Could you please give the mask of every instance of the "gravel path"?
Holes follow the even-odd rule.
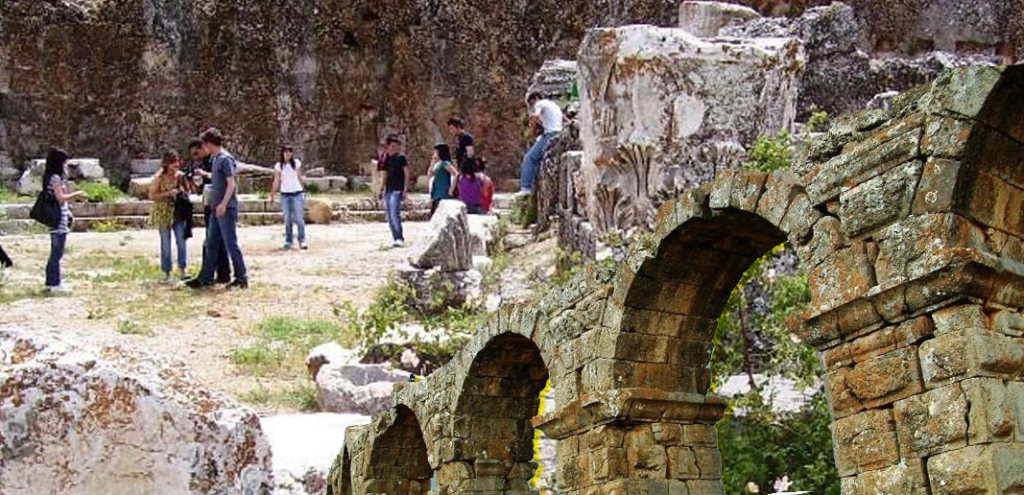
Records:
[[[76,291],[69,297],[52,298],[41,295],[44,267],[50,243],[47,235],[1,237],[0,241],[17,265],[5,273],[0,292],[0,326],[15,326],[41,332],[60,332],[97,344],[125,344],[185,359],[194,370],[195,376],[210,388],[235,396],[259,388],[295,384],[296,377],[258,377],[243,373],[230,362],[230,353],[250,340],[253,326],[268,316],[290,316],[312,319],[334,319],[333,305],[346,301],[365,307],[390,271],[404,262],[410,249],[386,249],[391,237],[385,224],[310,226],[310,250],[282,252],[282,226],[240,228],[239,235],[250,273],[251,290],[226,292],[222,289],[198,293],[157,284],[152,266],[159,263],[159,241],[155,231],[71,234],[65,259],[65,276]],[[192,270],[198,270],[203,235],[200,231],[189,243]],[[414,240],[426,230],[426,223],[406,223],[407,238]],[[132,277],[132,263],[139,266],[140,276]],[[134,324],[149,335],[133,335]]]

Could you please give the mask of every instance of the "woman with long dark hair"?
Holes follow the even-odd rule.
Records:
[[[304,250],[308,248],[306,241],[305,224],[304,216],[305,212],[304,174],[301,161],[295,157],[294,151],[291,146],[282,146],[280,153],[280,161],[274,166],[274,178],[271,193],[271,202],[279,190],[281,194],[281,203],[285,225],[285,240],[284,249],[288,250],[293,248],[293,227],[298,226],[298,240],[300,248]]]
[[[83,191],[71,192],[66,183],[67,170],[66,165],[70,155],[64,150],[54,148],[49,150],[46,160],[46,164],[43,176],[43,190],[51,193],[61,209],[60,221],[57,226],[50,231],[51,239],[51,249],[46,268],[46,287],[53,294],[66,294],[71,291],[61,282],[61,269],[60,264],[64,254],[67,239],[73,219],[69,205],[71,201],[87,199],[87,194]]]
[[[459,172],[458,187],[458,198],[467,205],[467,212],[470,214],[484,214],[483,205],[483,192],[485,185],[483,179],[479,176],[475,160],[467,160],[463,165]]]
[[[450,199],[454,196],[455,178],[458,174],[456,169],[452,163],[452,158],[451,151],[448,145],[444,143],[440,143],[435,146],[434,157],[433,163],[428,174],[430,181],[429,191],[431,200],[431,215],[432,217],[441,200]]]
[[[150,223],[159,231],[161,255],[161,268],[164,274],[163,283],[172,283],[172,254],[171,249],[172,233],[177,249],[177,263],[180,280],[185,278],[187,265],[187,252],[185,231],[187,222],[175,217],[175,203],[179,195],[188,195],[190,188],[184,174],[180,172],[181,158],[177,152],[169,150],[163,154],[161,168],[153,179],[149,194],[152,204],[150,215]]]

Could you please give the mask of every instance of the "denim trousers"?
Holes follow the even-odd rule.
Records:
[[[528,151],[524,157],[522,165],[520,190],[532,192],[534,188],[534,184],[541,164],[543,160],[547,145],[550,141],[557,133],[551,131],[540,136],[532,147]]]
[[[187,250],[185,236],[185,222],[177,222],[172,225],[171,229],[159,229],[161,254],[161,268],[164,273],[169,273],[172,268],[172,261],[171,238],[173,232],[174,241],[177,253],[177,265],[179,269],[184,270],[187,266]]]
[[[208,265],[210,245],[208,235],[202,246],[202,258],[201,269],[205,270],[209,267],[214,267],[216,272],[217,281],[229,281],[231,276],[231,267],[229,258],[222,243],[213,247],[219,252],[218,265]],[[207,233],[213,214],[213,207],[206,206],[203,213],[204,219],[204,223],[207,227]],[[201,280],[207,280],[203,271],[201,271],[198,277]],[[210,279],[214,275],[210,273]]]
[[[46,275],[46,287],[56,287],[61,285],[61,272],[60,263],[64,255],[67,237],[68,233],[51,233],[51,249],[45,271]]]
[[[298,241],[303,244],[306,240],[305,227],[305,194],[301,192],[297,193],[281,193],[281,202],[285,225],[286,233],[286,244],[293,244],[293,228],[297,225],[298,233]]]
[[[385,204],[387,212],[388,221],[393,237],[394,241],[404,241],[402,226],[401,221],[402,191],[389,191],[385,193]]]
[[[223,253],[215,247],[223,245],[234,269],[236,281],[247,282],[247,272],[242,253],[238,244],[237,231],[238,212],[237,208],[228,208],[224,216],[219,218],[215,214],[211,215],[209,224],[207,228],[207,239],[208,247],[207,254],[201,274],[200,282],[207,284],[212,283],[214,269],[218,264]]]

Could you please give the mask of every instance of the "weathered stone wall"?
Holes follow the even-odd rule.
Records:
[[[78,156],[98,157],[127,175],[129,159],[157,156],[162,145],[180,147],[203,126],[215,125],[225,131],[240,158],[258,163],[273,160],[281,141],[295,144],[307,162],[339,172],[356,173],[359,165],[374,156],[378,142],[388,131],[404,134],[414,168],[425,170],[434,143],[445,135],[443,125],[451,114],[463,114],[498,177],[516,177],[523,148],[520,126],[527,78],[548,58],[572,58],[586,29],[593,26],[640,22],[672,24],[674,4],[660,0],[564,2],[558,1],[500,2],[479,6],[463,1],[404,0],[335,2],[304,0],[283,3],[257,0],[102,0],[39,2],[35,0],[5,0],[0,11],[0,156],[9,153],[17,164],[55,144],[67,147]]]
[[[901,52],[909,54],[935,49],[963,55],[1001,53],[1015,56],[1017,61],[1024,57],[1024,4],[1020,0],[844,0],[855,8],[857,15],[869,30],[864,49],[874,52]],[[797,15],[807,8],[829,5],[833,0],[738,0],[734,2],[758,8],[762,13],[780,15]]]
[[[714,426],[726,411],[726,400],[708,395],[713,336],[728,295],[753,261],[778,244],[789,240],[810,272],[811,308],[792,323],[799,338],[820,350],[827,372],[824,378],[832,412],[835,458],[845,495],[1008,495],[1024,491],[1024,313],[1024,129],[1024,66],[959,69],[895,99],[893,111],[872,111],[844,117],[814,146],[795,171],[757,172],[731,171],[660,206],[652,236],[639,239],[618,271],[590,267],[534,305],[502,307],[450,363],[420,382],[397,385],[393,398],[399,409],[377,417],[371,426],[354,429],[332,475],[331,494],[370,494],[380,481],[371,458],[376,444],[389,442],[404,407],[418,419],[419,436],[401,424],[407,448],[418,444],[438,477],[440,494],[521,494],[535,467],[523,444],[532,426],[557,439],[559,492],[567,495],[660,493],[723,494],[721,461]],[[531,418],[540,384],[549,377],[556,391],[557,411]]]

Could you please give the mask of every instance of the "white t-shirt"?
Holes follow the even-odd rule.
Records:
[[[538,116],[544,128],[544,133],[560,132],[563,128],[563,113],[560,107],[553,101],[547,99],[543,99],[536,102],[533,111],[533,116]]]
[[[280,192],[285,193],[298,193],[304,190],[300,181],[298,171],[302,166],[301,161],[296,158],[294,168],[289,165],[282,166],[282,163],[275,164],[275,171],[280,172],[281,176]]]

